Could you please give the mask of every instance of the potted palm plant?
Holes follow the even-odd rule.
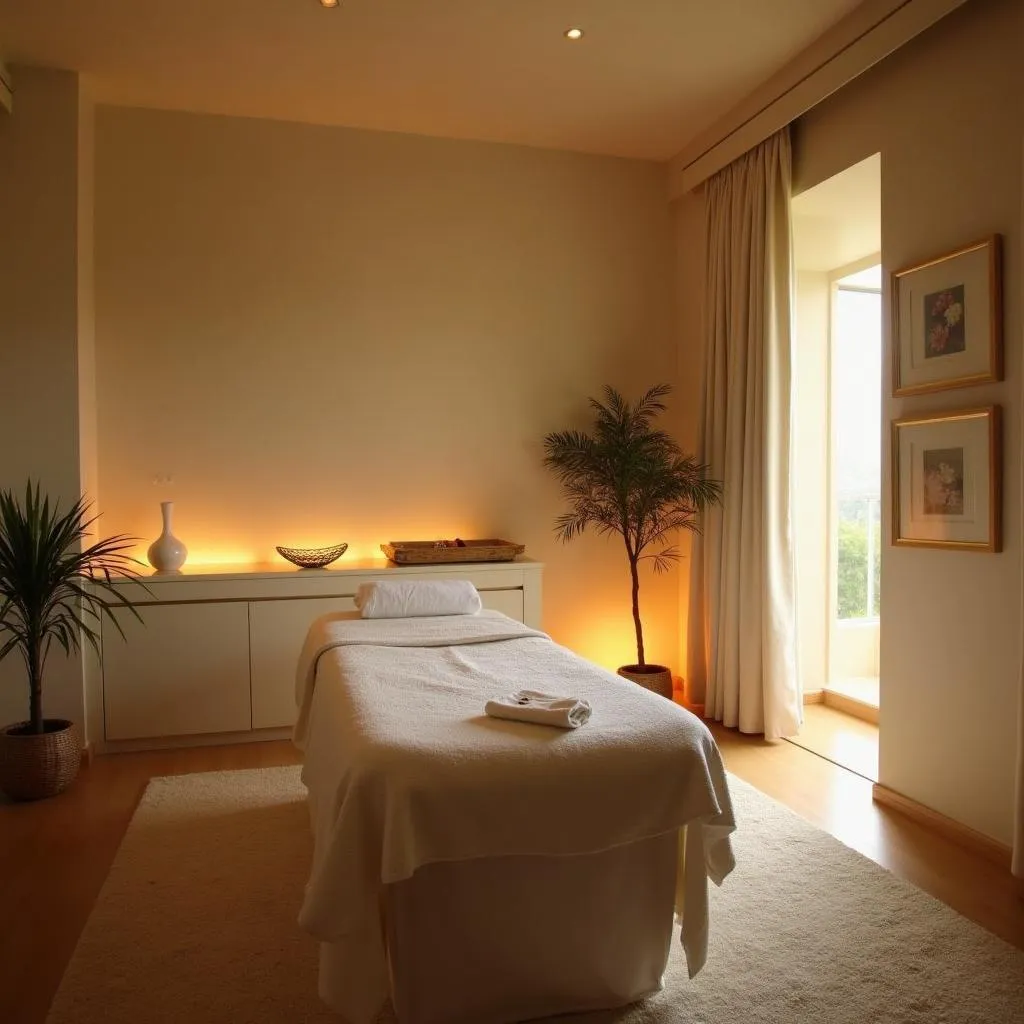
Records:
[[[545,438],[545,464],[558,475],[571,509],[556,520],[556,531],[565,543],[592,527],[600,534],[619,535],[625,546],[632,582],[632,610],[637,652],[637,663],[619,667],[619,674],[670,698],[673,691],[671,669],[645,661],[643,628],[639,604],[640,562],[650,560],[655,571],[664,572],[680,557],[671,537],[679,530],[699,531],[701,510],[721,500],[721,483],[708,477],[708,467],[684,452],[668,433],[655,427],[654,419],[666,409],[664,401],[672,386],[663,383],[650,389],[633,405],[611,386],[604,387],[604,400],[589,399],[595,416],[592,434],[575,429],[552,433]]]
[[[29,719],[0,729],[0,789],[14,800],[42,799],[63,791],[76,778],[82,753],[78,725],[66,720],[43,717],[43,681],[47,657],[55,643],[67,655],[80,651],[84,640],[100,655],[98,627],[105,616],[120,631],[112,606],[125,607],[138,618],[137,610],[111,587],[112,574],[138,579],[136,560],[125,554],[135,538],[117,536],[84,546],[94,521],[84,497],[79,499],[65,512],[41,495],[39,486],[28,483],[23,502],[10,490],[0,491],[0,659],[17,652],[24,664],[29,698]]]

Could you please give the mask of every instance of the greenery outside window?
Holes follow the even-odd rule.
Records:
[[[832,478],[834,614],[840,621],[877,619],[880,611],[881,512],[880,493],[881,471],[881,267],[876,264],[836,280],[833,291],[831,363],[832,397],[831,420],[832,446],[831,473]]]

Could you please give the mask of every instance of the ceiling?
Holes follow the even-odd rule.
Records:
[[[428,0],[343,0],[331,11],[311,0],[0,0],[0,55],[8,61],[77,70],[90,77],[98,102],[301,121],[506,142],[660,160],[670,157],[855,6],[859,0]],[[572,24],[585,29],[583,41],[569,43],[562,34]]]
[[[881,251],[881,156],[876,154],[796,196],[792,202],[794,262],[798,270],[829,271],[840,269]]]

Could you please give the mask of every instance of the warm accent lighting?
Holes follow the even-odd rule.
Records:
[[[339,0],[320,0],[321,6],[328,9],[335,8],[339,6]]]
[[[583,30],[577,27],[571,27],[564,32],[564,37],[572,41],[579,41],[584,36]]]

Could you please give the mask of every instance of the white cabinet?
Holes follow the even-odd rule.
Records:
[[[131,582],[118,583],[116,588],[138,605],[143,624],[124,612],[118,614],[127,639],[123,640],[110,622],[102,625],[102,693],[91,690],[86,706],[103,707],[103,747],[109,750],[168,745],[168,741],[205,742],[218,735],[227,740],[258,739],[281,735],[295,721],[295,672],[309,624],[324,613],[355,610],[354,596],[360,583],[383,579],[468,579],[479,589],[484,606],[539,628],[542,565],[525,560],[514,563],[403,568],[366,563],[349,568],[301,572],[273,567],[228,572],[197,568],[178,575],[146,577],[146,590]]]
[[[121,638],[111,623],[103,623],[103,669],[105,736],[109,741],[243,731],[251,728],[248,607],[246,603],[206,603],[200,604],[152,605],[140,610],[145,620],[141,623],[128,613],[118,613],[126,639]]]
[[[518,621],[526,621],[524,613],[524,594],[522,590],[496,590],[481,592],[481,599],[484,608],[501,612]]]
[[[310,624],[318,617],[331,612],[356,610],[352,597],[253,602],[250,606],[249,626],[250,632],[252,721],[253,729],[293,726],[296,717],[295,682],[298,659]]]

